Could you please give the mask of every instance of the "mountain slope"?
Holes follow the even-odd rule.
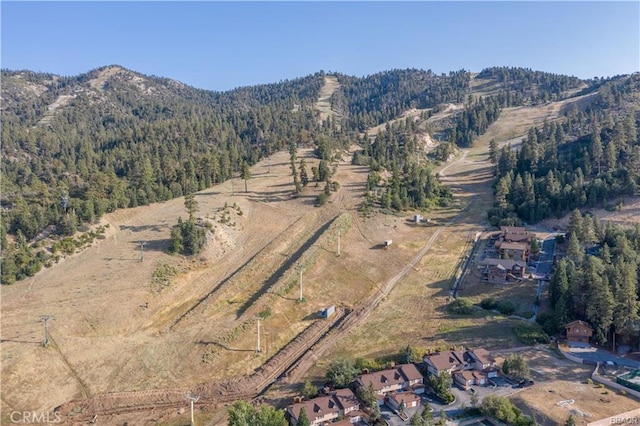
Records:
[[[451,151],[447,144],[437,145],[434,140],[469,146],[499,115],[502,108],[523,108],[595,90],[609,90],[609,95],[601,97],[595,109],[612,109],[607,98],[619,96],[613,83],[618,80],[582,81],[575,78],[515,68],[497,68],[485,70],[476,75],[463,70],[440,75],[424,70],[391,70],[360,78],[336,74],[332,92],[320,96],[327,76],[322,73],[279,83],[240,88],[226,92],[214,92],[197,89],[169,79],[139,74],[113,64],[72,78],[27,71],[2,70],[2,193],[0,201],[4,210],[1,229],[3,249],[8,247],[7,236],[26,250],[38,235],[71,235],[83,223],[92,222],[107,212],[171,199],[224,181],[238,173],[245,163],[254,164],[261,158],[295,143],[302,146],[317,146],[320,154],[350,145],[367,129],[388,123],[403,116],[419,120],[401,139],[396,150],[393,145],[375,152],[406,151],[403,139],[416,149],[422,143],[441,150],[437,157],[445,160]],[[319,100],[331,104],[333,119],[325,123],[315,106]],[[37,271],[42,260],[31,266],[22,263],[15,267],[18,279]],[[411,156],[426,151],[412,149]]]

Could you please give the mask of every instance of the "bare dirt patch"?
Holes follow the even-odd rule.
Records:
[[[320,121],[323,122],[334,115],[339,113],[332,108],[330,99],[332,95],[340,86],[336,76],[324,76],[324,84],[322,88],[318,99],[314,107],[320,112]]]
[[[599,218],[604,223],[609,222],[623,226],[634,226],[640,223],[640,198],[636,197],[625,197],[618,200],[612,200],[612,205],[615,204],[615,208],[609,210],[600,208],[596,209],[584,209]],[[540,226],[550,229],[554,228],[566,230],[569,222],[570,212],[560,219],[555,218],[551,218],[540,222]]]
[[[571,414],[578,424],[584,424],[630,410],[638,407],[638,401],[626,396],[619,395],[616,390],[601,388],[595,385],[586,383],[592,372],[592,367],[570,362],[546,347],[540,347],[521,352],[530,365],[535,385],[520,392],[512,398],[515,404],[523,409],[526,414],[534,415],[538,423],[547,426],[563,424]]]

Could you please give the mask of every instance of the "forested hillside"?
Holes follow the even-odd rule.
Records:
[[[364,206],[398,209],[425,208],[435,203],[446,203],[452,194],[431,174],[431,161],[416,138],[419,130],[411,120],[390,127],[373,141],[361,136],[368,128],[395,119],[411,108],[424,109],[423,119],[447,104],[461,105],[461,109],[449,117],[444,133],[448,142],[439,146],[436,161],[447,160],[455,144],[466,148],[500,116],[502,108],[534,104],[599,89],[597,101],[584,111],[568,111],[565,122],[534,131],[537,161],[544,157],[539,152],[548,134],[556,136],[558,167],[580,167],[585,183],[595,170],[586,166],[592,158],[581,156],[588,141],[579,137],[596,117],[603,151],[595,171],[607,185],[608,194],[630,192],[637,184],[637,174],[621,172],[618,162],[628,171],[637,161],[634,119],[613,111],[624,110],[637,90],[637,78],[588,81],[518,68],[491,68],[476,75],[464,70],[438,75],[430,71],[412,69],[386,71],[362,78],[336,74],[341,87],[331,97],[332,108],[341,113],[335,118],[322,123],[314,106],[324,82],[324,72],[288,81],[236,89],[223,93],[197,89],[169,79],[144,75],[116,66],[108,66],[72,78],[28,71],[2,70],[2,228],[3,266],[3,284],[36,273],[59,246],[42,246],[38,241],[49,235],[60,239],[73,234],[83,223],[91,223],[107,212],[183,196],[241,174],[244,163],[249,166],[271,153],[295,145],[315,147],[319,157],[329,162],[335,151],[357,142],[364,148],[355,160],[371,167],[369,191]],[[492,215],[499,221],[516,221],[519,213],[524,218],[528,209],[513,191]],[[513,168],[511,180],[517,181],[515,166],[528,167],[529,158],[509,163],[506,158],[523,153],[499,155],[497,176],[503,180]],[[564,193],[546,207],[536,207],[536,218],[574,205],[556,206],[567,201]],[[563,190],[574,171],[553,170],[555,179],[559,179]],[[546,166],[530,168],[530,180],[540,179]],[[481,82],[481,90],[472,88],[472,81]]]
[[[16,278],[31,274],[39,269],[43,258],[34,258],[28,243],[43,232],[70,236],[82,222],[90,222],[107,212],[169,199],[222,182],[238,172],[242,163],[254,164],[263,155],[288,147],[290,143],[311,144],[320,130],[312,106],[322,84],[322,77],[318,74],[295,80],[219,93],[195,89],[172,80],[141,75],[113,65],[71,78],[21,71],[3,71],[2,80],[2,205],[4,212],[2,220],[3,248],[9,248],[6,233],[17,236],[15,250],[5,251],[4,260],[15,251]]]
[[[595,328],[594,338],[597,343],[631,343],[631,339],[636,338],[640,329],[639,306],[640,225],[630,229],[625,229],[609,224],[603,225],[597,217],[584,216],[576,209],[570,217],[567,257],[560,260],[556,265],[549,287],[550,302],[553,311],[538,318],[548,333],[555,334],[565,324],[574,319],[580,319],[588,322]]]
[[[558,123],[547,123],[541,128],[532,128],[519,149],[515,150],[508,145],[500,149],[494,144],[491,154],[495,166],[496,184],[496,205],[489,213],[490,221],[496,225],[516,224],[522,221],[533,222],[555,215],[560,216],[575,208],[598,206],[615,201],[615,197],[635,195],[640,187],[640,142],[637,129],[640,122],[640,75],[636,74],[601,83],[593,101],[582,110],[574,109],[567,110],[562,121]]]

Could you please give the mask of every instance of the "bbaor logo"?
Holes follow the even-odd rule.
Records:
[[[27,424],[32,423],[59,423],[62,421],[61,416],[57,411],[52,413],[45,411],[38,412],[36,411],[13,411],[10,415],[10,419],[12,423],[23,423]]]

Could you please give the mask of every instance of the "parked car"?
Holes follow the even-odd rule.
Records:
[[[528,387],[534,385],[534,381],[532,380],[523,380],[518,383],[518,387],[521,388]]]

